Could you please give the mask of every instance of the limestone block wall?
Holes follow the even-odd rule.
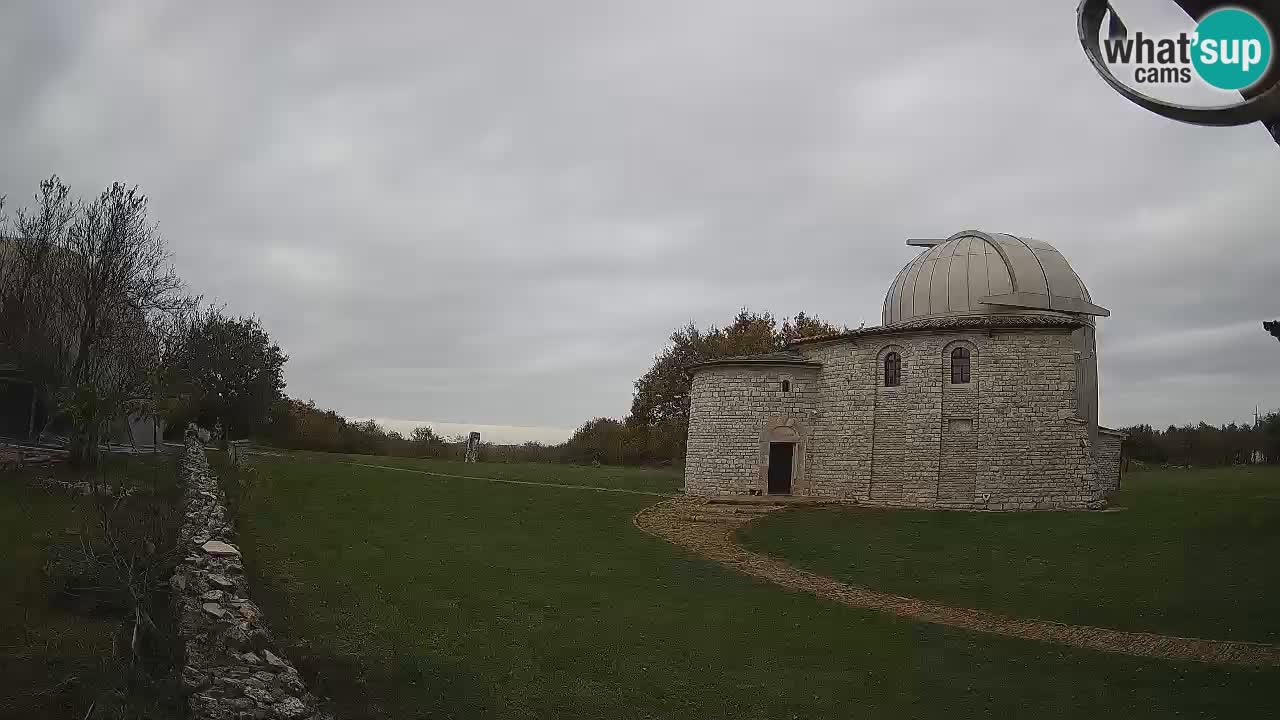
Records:
[[[818,391],[816,370],[800,366],[752,367],[727,366],[702,369],[695,374],[691,391],[691,407],[685,470],[686,492],[699,495],[748,494],[753,490],[767,491],[768,435],[771,428],[782,426],[794,431],[801,454],[794,466],[792,494],[810,494],[808,483],[810,457],[803,452],[813,417],[813,407]],[[789,391],[782,391],[783,380],[789,383]]]
[[[977,478],[984,448],[979,444],[979,438],[990,418],[983,419],[980,404],[984,374],[983,355],[976,340],[962,337],[942,346],[940,379],[942,391],[939,449],[940,453],[936,499],[940,503],[958,503],[962,505],[973,503],[977,495]],[[951,352],[961,346],[970,352],[970,384],[951,384]]]
[[[1106,491],[1119,490],[1121,482],[1122,457],[1123,441],[1128,437],[1125,433],[1107,428],[1099,428],[1097,452],[1095,454],[1095,472],[1099,486]]]
[[[993,509],[1025,509],[1083,507],[1101,498],[1094,481],[1087,423],[1076,421],[1076,358],[1070,333],[1061,329],[966,332],[911,332],[863,337],[796,349],[822,364],[819,380],[820,391],[808,448],[812,493],[870,503]],[[970,384],[951,384],[951,351],[960,345],[970,350]],[[883,357],[890,351],[899,352],[902,367],[900,387],[884,386]]]
[[[865,354],[876,352],[868,346],[858,349],[846,344],[819,348],[817,352],[801,351],[824,365],[817,375],[818,393],[814,400],[813,425],[807,447],[809,473],[807,495],[827,497],[866,497],[873,486],[873,465],[870,450],[875,433],[883,452],[903,459],[912,449],[904,415],[893,416],[901,421],[895,426],[877,426],[875,420],[876,402],[893,402],[897,394],[877,399],[878,365],[875,358]],[[874,483],[877,498],[893,499],[902,495],[901,478],[895,477],[886,482]],[[904,383],[909,382],[909,369],[904,358],[902,369]]]
[[[694,494],[746,493],[758,485],[766,459],[760,456],[760,428],[769,416],[787,414],[806,419],[804,476],[792,492],[876,504],[1003,510],[1089,507],[1102,501],[1103,489],[1096,481],[1090,423],[1081,417],[1077,402],[1078,360],[1070,329],[1022,329],[986,331],[903,331],[801,345],[794,348],[822,367],[794,386],[803,391],[784,400],[766,390],[780,379],[779,371],[727,366],[699,370],[693,384],[686,486]],[[951,351],[959,345],[970,350],[970,383],[951,384]],[[884,386],[883,360],[890,351],[901,357],[901,385]]]
[[[979,502],[993,509],[1083,508],[1103,498],[1093,476],[1090,422],[1080,416],[1076,393],[1077,361],[1072,338],[1061,332],[1022,332],[994,335],[984,356],[980,409],[983,425],[979,441],[983,458],[979,465],[976,486]]]
[[[186,556],[169,581],[185,660],[180,679],[188,697],[189,717],[193,720],[228,720],[234,718],[270,718],[278,720],[332,720],[330,715],[318,709],[317,699],[308,693],[295,667],[278,651],[259,608],[248,596],[249,590],[239,550],[233,543],[232,527],[221,490],[213,476],[199,438],[189,430],[182,467],[184,520],[179,535],[179,548]]]

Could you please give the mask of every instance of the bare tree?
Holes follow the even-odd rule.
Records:
[[[0,244],[0,344],[37,383],[46,387],[59,385],[62,381],[70,348],[69,328],[62,314],[64,308],[56,267],[63,258],[68,229],[78,206],[70,197],[68,187],[55,175],[41,183],[35,198],[35,209],[20,209],[7,237]]]
[[[56,175],[41,183],[32,210],[21,210],[0,243],[0,352],[10,355],[39,386],[41,396],[53,399],[59,413],[70,420],[72,459],[83,467],[97,466],[99,440],[107,422],[136,405],[154,409],[161,367],[184,323],[176,317],[191,311],[199,300],[183,295],[181,283],[170,264],[166,245],[147,215],[147,198],[136,189],[115,182],[90,203],[73,199],[66,185]]]
[[[150,372],[160,351],[153,325],[158,315],[183,311],[192,301],[182,293],[182,284],[170,264],[165,242],[147,218],[147,198],[137,190],[116,182],[79,211],[67,234],[66,268],[63,277],[74,327],[73,355],[63,404],[73,419],[72,456],[83,467],[97,464],[99,439],[105,423],[132,398],[147,396]]]

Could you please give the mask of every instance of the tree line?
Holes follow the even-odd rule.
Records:
[[[1122,428],[1128,435],[1124,447],[1125,455],[1134,460],[1151,464],[1207,467],[1238,464],[1267,463],[1280,464],[1280,410],[1260,417],[1252,424],[1231,423],[1215,427],[1203,422],[1180,427],[1172,425],[1162,431],[1146,424]]]
[[[221,440],[251,438],[280,448],[461,459],[465,439],[442,437],[425,425],[404,436],[370,421],[357,421],[285,394],[284,367],[289,359],[256,317],[234,316],[190,293],[172,268],[166,242],[148,218],[148,199],[136,188],[115,182],[90,200],[75,198],[61,179],[54,175],[41,183],[30,204],[7,218],[0,196],[0,369],[16,367],[32,388],[33,440],[64,434],[76,465],[96,466],[104,435],[124,416],[161,417],[177,435],[191,421],[214,431]],[[675,466],[683,462],[689,417],[690,365],[704,360],[779,351],[795,338],[847,331],[802,311],[780,322],[770,313],[742,309],[727,325],[702,328],[693,323],[677,328],[635,385],[630,411],[622,418],[597,417],[586,421],[562,444],[481,445],[481,460]],[[1154,430],[1148,426],[1128,427],[1130,456],[1145,462],[1195,464],[1280,460],[1276,412],[1252,426],[1192,426]],[[1262,323],[1265,331],[1280,339],[1279,321]]]
[[[505,445],[482,441],[478,451],[481,462],[540,462],[585,464],[670,465],[683,463],[688,418],[691,377],[687,367],[694,362],[720,357],[777,351],[798,337],[838,332],[845,330],[801,312],[780,322],[771,314],[743,310],[727,325],[701,328],[691,322],[672,333],[669,344],[656,356],[653,366],[637,381],[631,412],[621,419],[598,417],[584,422],[563,444],[530,443]],[[253,435],[263,442],[281,448],[347,453],[450,459],[463,459],[466,439],[460,436],[445,437],[422,425],[406,436],[370,421],[355,421],[306,401],[280,396],[271,404],[265,420]]]
[[[688,425],[689,395],[692,379],[686,367],[696,362],[721,357],[778,351],[795,338],[845,331],[802,312],[779,325],[771,314],[743,310],[724,329],[713,326],[704,332],[692,324],[674,331],[667,346],[657,355],[651,368],[635,384],[635,394],[630,414],[620,420],[601,417],[584,422],[566,443],[555,448],[561,462],[616,464],[682,464]],[[1260,462],[1280,463],[1280,411],[1272,412],[1247,425],[1233,423],[1217,427],[1202,423],[1159,430],[1145,424],[1122,429],[1130,435],[1125,444],[1125,456],[1147,463],[1210,466]],[[1263,322],[1263,329],[1280,341],[1280,321]]]
[[[622,418],[596,417],[583,422],[565,442],[557,444],[530,442],[514,446],[481,442],[478,459],[487,462],[536,462],[578,464],[677,466],[683,464],[689,416],[690,364],[710,359],[777,351],[796,338],[846,331],[803,312],[779,324],[772,314],[742,310],[728,325],[703,328],[691,323],[675,330],[648,370],[636,382],[631,411]],[[260,438],[277,447],[337,452],[462,460],[466,438],[439,436],[429,427],[417,427],[408,437],[382,427],[372,421],[354,422],[331,410],[318,409],[313,403],[283,398],[272,407],[268,429]],[[1126,456],[1145,463],[1208,466],[1259,462],[1280,463],[1280,413],[1268,413],[1253,424],[1229,424],[1217,427],[1202,423],[1159,430],[1143,424],[1122,429],[1130,435],[1124,447]],[[1280,322],[1268,323],[1266,329],[1280,338]]]

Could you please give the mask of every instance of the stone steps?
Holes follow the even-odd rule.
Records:
[[[705,525],[720,525],[730,527],[739,527],[769,513],[795,506],[810,506],[831,504],[836,501],[823,498],[814,498],[799,496],[719,496],[707,497],[687,496],[678,500],[674,508],[675,515],[680,521]]]
[[[700,514],[687,514],[679,516],[680,520],[689,522],[719,524],[745,524],[751,520],[753,516],[712,515]]]
[[[710,503],[701,503],[693,506],[705,511],[729,514],[749,515],[762,514],[785,508],[785,505],[755,505],[747,506],[714,504]]]
[[[778,495],[753,496],[747,495],[727,495],[725,496],[713,496],[706,498],[706,504],[711,505],[723,505],[749,507],[754,506],[778,507],[802,505],[815,505],[830,504],[837,501],[825,498],[818,498],[802,496]]]
[[[677,515],[681,520],[689,522],[738,526],[743,525],[761,516],[785,508],[785,504],[773,502],[729,503],[709,501],[700,502],[692,501],[677,509]]]

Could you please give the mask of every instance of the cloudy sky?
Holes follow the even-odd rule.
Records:
[[[1110,425],[1241,420],[1280,404],[1280,346],[1259,324],[1280,314],[1280,151],[1260,127],[1209,129],[1178,125],[1126,103],[1094,74],[1075,39],[1075,0],[909,3],[818,1],[470,2],[338,3],[6,3],[0,14],[0,188],[13,208],[55,171],[88,196],[116,178],[142,187],[190,288],[260,318],[289,354],[288,392],[355,417],[431,422],[451,433],[477,426],[494,440],[559,439],[588,416],[625,414],[634,382],[675,325],[724,323],[743,305],[785,316],[803,310],[848,325],[877,324],[884,291],[913,253],[903,239],[977,228],[1030,235],[1055,243],[1113,315],[1101,324],[1102,420]],[[1168,23],[1179,15],[1165,0],[1119,2],[1132,29],[1142,18]]]

